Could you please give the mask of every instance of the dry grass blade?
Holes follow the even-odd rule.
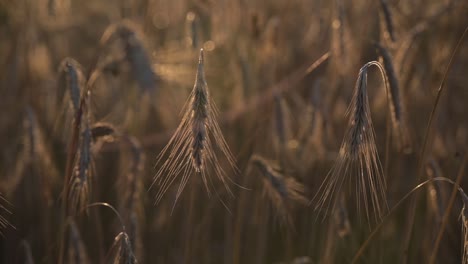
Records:
[[[204,59],[203,50],[201,50],[199,60],[198,69],[194,86],[189,99],[183,110],[184,115],[180,124],[169,142],[158,157],[157,163],[160,167],[154,179],[153,185],[158,183],[159,187],[156,197],[156,204],[160,201],[172,184],[177,178],[181,177],[176,196],[176,203],[187,183],[191,175],[194,174],[201,176],[205,187],[209,195],[211,195],[211,190],[215,190],[213,180],[210,176],[213,172],[224,186],[228,193],[233,194],[227,182],[232,181],[228,176],[226,170],[219,165],[220,158],[215,151],[215,146],[221,153],[223,158],[225,158],[229,164],[228,168],[237,174],[234,158],[229,149],[216,120],[216,109],[214,103],[210,97],[204,73]],[[168,155],[167,159],[163,163],[163,159]]]
[[[358,210],[361,210],[361,201],[363,201],[367,219],[371,221],[370,210],[374,212],[375,220],[379,220],[383,214],[386,206],[386,196],[385,194],[386,184],[378,154],[375,141],[375,135],[370,110],[367,92],[367,76],[368,68],[373,65],[378,67],[386,84],[385,70],[380,63],[373,61],[364,65],[360,70],[354,91],[353,97],[348,109],[347,115],[349,116],[348,126],[336,161],[333,167],[326,177],[312,201],[317,202],[314,208],[318,210],[325,209],[325,213],[333,212],[337,205],[343,183],[354,183],[354,187],[358,198]],[[349,178],[354,171],[356,178]]]
[[[288,227],[292,227],[291,202],[297,202],[301,204],[307,204],[307,199],[305,196],[305,187],[292,177],[287,177],[281,174],[279,170],[275,169],[276,166],[269,161],[258,155],[253,155],[251,159],[252,164],[256,166],[263,176],[262,180],[263,184],[262,184],[264,193],[269,200],[277,215],[280,219],[282,223],[287,225]]]
[[[376,235],[384,225],[387,220],[393,215],[400,206],[410,198],[413,194],[417,194],[417,191],[430,183],[437,182],[443,182],[451,184],[454,188],[458,189],[459,194],[461,195],[463,199],[466,199],[466,194],[460,186],[456,183],[448,178],[442,177],[437,177],[439,178],[434,178],[423,182],[414,187],[414,188],[403,196],[400,200],[396,202],[393,206],[383,218],[372,231],[360,247],[357,252],[354,256],[351,262],[352,264],[356,263],[359,259],[364,253],[369,244]]]
[[[435,100],[429,118],[425,132],[424,138],[420,154],[420,160],[418,166],[417,175],[418,181],[421,179],[426,158],[427,153],[427,149],[430,143],[431,131],[432,126],[441,97],[443,91],[446,83],[449,71],[451,68],[455,58],[459,51],[468,30],[468,27],[466,27],[462,35],[458,41],[453,52],[452,53],[449,61],[444,73],[444,76],[439,86]],[[404,240],[403,247],[402,262],[407,264],[408,258],[408,251],[412,234],[412,230],[414,222],[415,217],[415,213],[417,202],[419,197],[417,196],[412,199],[409,211],[409,217],[407,225],[408,229],[407,235]]]

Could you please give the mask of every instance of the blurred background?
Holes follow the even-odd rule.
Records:
[[[454,181],[460,176],[462,189],[468,186],[465,167],[468,142],[468,51],[466,36],[455,55],[448,73],[444,76],[457,43],[468,25],[468,3],[464,1],[381,0],[333,1],[309,0],[272,1],[219,0],[0,0],[0,231],[0,263],[137,263],[302,263],[349,263],[380,221],[367,219],[365,210],[358,210],[359,198],[352,180],[358,171],[351,169],[342,175],[351,178],[338,194],[337,205],[330,210],[316,210],[317,195],[322,195],[320,186],[336,163],[348,123],[347,110],[352,98],[360,68],[369,61],[382,61],[392,90],[389,101],[378,70],[369,69],[367,93],[375,135],[375,143],[386,182],[387,213],[421,181],[443,176]],[[468,241],[461,228],[468,225],[463,216],[463,200],[459,194],[451,201],[452,184],[439,181],[426,183],[417,193],[415,208],[409,198],[388,216],[357,262],[362,263],[428,263],[437,245],[435,263],[461,263],[467,257]],[[195,81],[199,51],[204,48],[204,69],[210,95],[218,114],[214,116],[235,159],[238,170],[232,168],[219,146],[213,146],[214,165],[205,172],[213,178],[217,195],[208,196],[199,173],[193,171],[184,192],[174,204],[180,177],[176,179],[161,201],[155,205],[155,196],[161,186],[151,184],[167,155],[158,163],[157,158],[179,125]],[[217,168],[222,168],[237,185],[231,183],[232,197],[217,180]],[[401,115],[402,134],[394,135],[389,108]],[[427,126],[443,78],[445,83],[430,130]],[[425,136],[428,132],[427,149],[421,156]],[[113,206],[97,205],[81,210],[84,206],[100,202]],[[445,222],[446,209],[451,209]]]

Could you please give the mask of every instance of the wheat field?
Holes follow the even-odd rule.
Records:
[[[0,263],[50,263],[67,264],[90,263],[299,264],[326,263],[468,263],[468,168],[468,5],[467,1],[330,0],[253,1],[229,0],[0,0],[0,214]]]

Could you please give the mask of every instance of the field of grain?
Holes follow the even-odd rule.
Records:
[[[468,2],[459,0],[355,0],[270,0],[0,0],[0,263],[52,263],[67,264],[90,263],[276,264],[339,263],[468,263],[468,171]]]

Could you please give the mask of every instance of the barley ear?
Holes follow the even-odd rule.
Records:
[[[84,99],[85,101],[83,108],[83,114],[81,121],[78,151],[74,161],[72,177],[70,177],[68,198],[69,200],[69,209],[71,214],[73,215],[77,214],[80,209],[85,207],[87,204],[90,192],[90,186],[91,182],[90,179],[92,171],[91,160],[91,151],[92,137],[90,125],[90,112],[89,106],[90,94],[89,91]]]
[[[264,194],[270,203],[281,223],[286,225],[286,227],[291,228],[293,227],[292,211],[291,211],[293,203],[306,204],[308,199],[305,196],[305,187],[295,179],[293,177],[285,176],[278,170],[276,165],[269,161],[258,155],[253,155],[250,160],[252,165],[253,165],[258,169],[262,176],[262,186]]]
[[[213,174],[224,187],[227,193],[234,196],[228,182],[236,184],[228,177],[227,173],[230,169],[235,176],[238,173],[233,156],[228,147],[216,119],[216,107],[210,96],[204,72],[204,53],[202,48],[200,52],[195,83],[189,97],[183,109],[184,116],[176,131],[164,149],[162,150],[157,159],[157,163],[160,167],[154,179],[152,186],[159,185],[159,189],[156,195],[156,203],[158,203],[169,189],[176,179],[180,179],[179,185],[176,195],[176,203],[192,175],[200,177],[209,196],[214,191],[219,198],[220,196],[215,186]],[[224,159],[228,162],[229,166],[225,168],[221,167],[220,163],[220,159]],[[227,209],[227,207],[220,197],[220,200]]]
[[[114,239],[114,242],[109,253],[110,257],[108,263],[119,264],[134,264],[138,263],[138,262],[133,252],[131,244],[130,239],[127,233],[123,231],[118,234]]]
[[[372,121],[367,91],[367,81],[368,67],[375,66],[379,69],[386,88],[387,90],[387,81],[384,68],[379,62],[373,61],[364,65],[360,70],[351,102],[348,108],[347,114],[349,118],[346,132],[340,148],[339,153],[334,165],[319,188],[319,190],[312,200],[317,202],[315,208],[319,210],[325,209],[325,213],[333,212],[337,205],[342,191],[343,184],[351,184],[356,191],[358,211],[363,207],[370,224],[371,216],[371,211],[373,211],[374,218],[377,222],[383,215],[384,211],[387,206],[386,201],[386,183],[379,157],[375,141],[375,134]]]

